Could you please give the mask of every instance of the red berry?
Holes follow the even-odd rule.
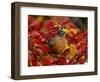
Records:
[[[55,22],[51,20],[47,20],[46,22],[45,20],[44,26],[48,31],[54,28],[55,23],[53,23]]]
[[[42,49],[44,52],[48,52],[49,48],[48,49],[48,45],[44,44],[43,46],[42,44]]]
[[[40,62],[34,59],[33,61],[32,59],[32,66],[40,66],[42,64]]]
[[[40,32],[36,30],[34,30],[30,33],[29,38],[30,38],[34,39],[39,37],[40,36]]]
[[[58,64],[62,65],[67,64],[66,58],[62,57],[59,57],[58,60]]]
[[[76,62],[77,61],[73,58],[74,59],[69,60],[68,64],[75,64]]]
[[[29,14],[28,19],[28,25],[30,25],[35,19],[31,16]]]
[[[68,17],[64,17],[63,19],[62,17],[61,24],[62,25],[64,25],[70,22],[69,21],[70,19]]]
[[[29,26],[29,29],[38,30],[40,30],[40,22],[37,20],[33,21],[32,22]]]
[[[80,64],[84,64],[86,60],[86,59],[85,55],[82,56],[78,58],[78,63]]]
[[[43,59],[43,65],[51,65],[53,62],[54,61],[52,57],[50,56],[45,56]]]

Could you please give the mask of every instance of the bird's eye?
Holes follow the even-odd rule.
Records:
[[[63,27],[60,28],[63,29]]]
[[[65,26],[62,28],[67,28]]]

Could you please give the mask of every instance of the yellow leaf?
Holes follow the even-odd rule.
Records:
[[[73,59],[74,58],[76,54],[76,50],[75,45],[71,44],[70,47],[70,59]]]
[[[69,33],[71,31],[69,29],[63,28],[63,30],[65,33]]]
[[[77,34],[80,30],[77,28],[73,28],[75,29],[70,29],[70,31],[71,31],[75,34]]]

